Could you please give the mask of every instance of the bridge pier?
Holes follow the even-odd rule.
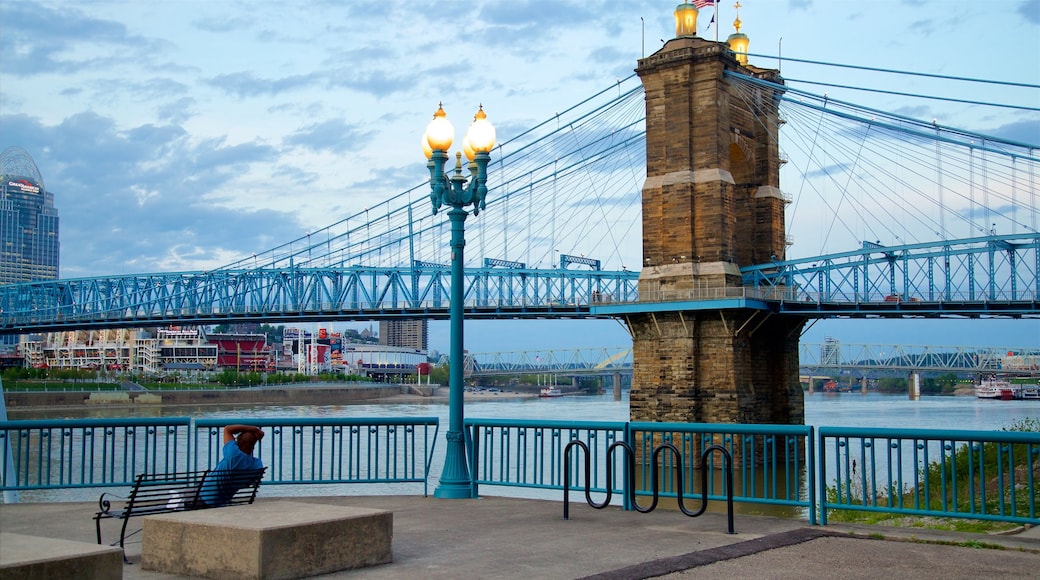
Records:
[[[786,250],[785,197],[779,189],[780,158],[777,145],[779,92],[765,87],[756,90],[753,105],[726,74],[733,73],[783,83],[778,72],[739,62],[726,43],[712,42],[677,29],[677,36],[654,54],[640,60],[636,71],[645,87],[646,113],[647,178],[642,190],[644,263],[638,285],[642,310],[626,314],[625,320],[633,337],[633,380],[629,410],[632,421],[770,423],[804,423],[804,398],[799,381],[798,342],[805,318],[772,314],[766,304],[745,293],[739,267],[783,259]]]
[[[908,392],[910,400],[918,400],[921,395],[921,376],[919,372],[911,371],[908,375]]]
[[[792,333],[796,336],[801,324],[792,325],[785,317],[774,316],[764,322],[754,331],[733,332],[756,314],[752,311],[727,310],[722,312],[686,312],[664,313],[628,317],[633,336],[633,385],[630,397],[630,413],[632,421],[687,422],[776,423],[783,424],[804,422],[804,397],[798,377],[799,366],[797,341],[789,338]]]

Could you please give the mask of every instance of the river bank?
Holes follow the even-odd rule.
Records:
[[[273,405],[282,406],[386,404],[448,403],[449,391],[446,386],[386,385],[345,385],[341,383],[326,383],[303,386],[287,386],[208,390],[119,391],[114,392],[65,391],[33,392],[14,391],[4,393],[6,407],[13,419],[22,410],[37,410],[43,408],[67,409],[114,408],[143,408],[159,406],[238,406]],[[476,401],[535,398],[538,394],[511,390],[494,392],[484,391],[465,391],[465,401]]]

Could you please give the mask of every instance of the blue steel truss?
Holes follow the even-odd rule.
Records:
[[[433,264],[422,264],[411,269],[367,267],[230,270],[113,276],[15,284],[0,287],[0,334],[74,329],[148,326],[170,324],[214,324],[247,320],[277,322],[395,318],[447,318],[449,310],[449,268]],[[772,311],[816,318],[839,317],[929,317],[1040,316],[1040,234],[1013,234],[888,247],[870,243],[856,251],[742,268],[744,288],[721,289],[723,298],[738,290],[743,298],[756,298]],[[699,288],[696,295],[638,296],[638,271],[550,270],[491,267],[465,270],[465,316],[472,318],[578,318],[618,316],[665,302],[683,302],[681,309],[719,308],[718,295]]]
[[[447,267],[403,269],[353,266],[342,268],[224,270],[216,271],[129,275],[49,281],[0,286],[0,334],[95,328],[151,326],[169,324],[215,324],[245,320],[278,322],[332,320],[369,320],[383,318],[448,318],[450,273]],[[590,317],[587,305],[593,295],[623,302],[635,301],[638,272],[482,268],[465,270],[466,317],[504,318],[535,317]]]
[[[845,316],[857,317],[874,316],[954,316],[979,317],[991,315],[1019,317],[1040,315],[1040,234],[1030,233],[989,236],[887,247],[867,241],[859,250],[742,268],[744,286],[770,289],[764,295],[780,299],[779,311],[804,314],[812,317]]]

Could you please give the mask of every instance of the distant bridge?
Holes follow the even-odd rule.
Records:
[[[835,373],[843,371],[889,372],[994,373],[1033,376],[1040,376],[1040,348],[1031,349],[986,347],[890,345],[824,343],[820,344],[800,344],[799,367],[807,374]],[[632,373],[632,352],[630,347],[602,347],[604,348],[564,349],[471,353],[466,357],[466,375],[476,377],[509,375],[556,374],[569,376],[623,374]]]

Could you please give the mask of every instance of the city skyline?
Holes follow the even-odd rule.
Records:
[[[21,145],[35,158],[62,214],[62,276],[207,269],[325,226],[339,215],[390,197],[425,180],[418,138],[437,103],[443,101],[458,126],[482,102],[502,138],[541,121],[631,73],[639,57],[653,53],[673,33],[672,2],[588,3],[558,1],[446,3],[416,22],[413,5],[401,2],[309,2],[291,7],[271,2],[125,4],[17,1],[0,4],[5,33],[0,42],[0,148]],[[794,0],[787,2],[745,2],[740,14],[753,54],[787,57],[788,61],[752,56],[760,66],[780,66],[788,78],[813,78],[796,58],[1040,85],[1040,65],[1023,55],[1035,54],[1040,33],[1040,1],[944,2],[913,0],[866,3]],[[1040,143],[1040,114],[815,87],[840,98],[1021,141]],[[521,337],[533,344],[562,340],[618,343],[627,335],[615,321],[553,322],[533,331],[521,320],[486,330],[487,323],[467,322],[467,348]],[[984,341],[992,346],[1040,345],[1040,323],[1033,321],[991,321],[952,332],[929,321],[913,321],[920,340]],[[806,341],[814,335],[849,337],[905,333],[899,323],[825,321],[810,329]],[[956,94],[960,98],[1030,105],[1021,91],[979,87],[975,94]],[[879,75],[833,68],[827,79],[839,85],[869,85]],[[942,84],[915,79],[881,88],[943,95]],[[446,351],[446,322],[430,324],[430,347]],[[719,7],[720,40],[732,32],[733,8],[726,2]],[[705,9],[697,27],[703,37],[715,37]],[[431,31],[451,31],[450,39],[433,38]]]

